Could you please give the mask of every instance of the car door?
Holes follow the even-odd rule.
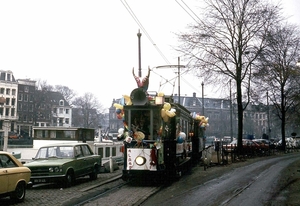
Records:
[[[74,148],[74,150],[75,158],[73,168],[74,166],[75,174],[76,176],[80,176],[85,173],[85,161],[83,153],[81,148],[80,145],[76,145]]]
[[[88,173],[92,172],[93,168],[94,162],[95,161],[92,155],[93,155],[93,154],[90,149],[88,145],[81,145],[84,157],[85,166],[85,170],[87,174]]]
[[[6,193],[8,190],[8,167],[7,169],[6,164],[4,158],[4,154],[0,154],[0,184],[1,182],[0,187],[0,194]]]

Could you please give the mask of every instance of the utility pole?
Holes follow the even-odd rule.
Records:
[[[202,116],[204,116],[204,84],[203,80],[201,84],[202,88]]]
[[[139,70],[138,74],[141,79],[142,74],[141,73],[141,38],[142,34],[140,33],[140,29],[137,34],[138,38],[138,62]]]
[[[178,102],[180,105],[180,57],[178,57]]]

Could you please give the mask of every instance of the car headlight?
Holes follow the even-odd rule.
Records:
[[[56,172],[61,172],[61,169],[58,167],[50,167],[49,170],[50,173],[54,172],[58,173]]]
[[[146,158],[142,156],[137,156],[139,157],[136,157],[135,161],[137,165],[141,166],[145,164],[146,162]]]

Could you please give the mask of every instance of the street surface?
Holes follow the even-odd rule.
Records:
[[[107,173],[99,174],[97,181],[90,181],[88,177],[79,179],[74,187],[68,188],[61,188],[56,185],[46,185],[28,189],[24,203],[16,204],[11,203],[8,198],[0,199],[0,205],[28,205],[32,206],[37,205],[51,205],[74,206],[83,201],[109,190],[111,186],[117,189],[98,198],[90,200],[82,205],[90,206],[97,205],[127,205],[166,205],[170,206],[175,205],[235,205],[253,205],[257,206],[264,205],[286,205],[288,191],[286,190],[293,182],[299,183],[300,177],[300,152],[295,152],[286,154],[279,154],[263,157],[249,158],[243,161],[221,166],[216,165],[205,170],[203,166],[197,165],[193,168],[191,172],[183,176],[177,181],[163,188],[142,186],[122,187],[117,186],[124,181],[120,180],[113,183],[100,186],[96,185],[113,177],[121,176],[122,169],[117,170],[112,173]],[[300,198],[297,187],[293,197],[296,201]]]
[[[279,185],[279,180],[284,177],[283,170],[293,163],[300,160],[300,154],[299,152],[291,154],[284,154],[274,158],[267,158],[260,161],[260,158],[255,158],[257,161],[247,160],[246,161],[254,163],[237,168],[232,168],[224,166],[224,170],[215,170],[215,178],[211,175],[203,176],[203,174],[193,172],[192,174],[185,177],[167,188],[151,197],[145,202],[142,204],[143,206],[162,205],[172,206],[173,205],[203,205],[207,206],[212,205],[228,205],[232,206],[243,205],[251,206],[270,205],[285,205],[284,202],[287,198],[281,195],[282,189],[287,185]],[[295,171],[289,171],[296,176],[298,180],[300,179],[299,164],[298,169],[294,168]],[[232,163],[236,165],[241,163]],[[199,172],[206,173],[203,171],[198,171]],[[211,168],[213,171],[215,168]],[[299,193],[298,200],[300,197]],[[207,181],[202,180],[207,179]]]

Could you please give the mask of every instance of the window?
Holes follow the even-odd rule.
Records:
[[[29,122],[33,122],[33,115],[30,115],[29,120]]]
[[[29,87],[27,86],[24,87],[24,92],[28,92],[27,93],[29,92]]]
[[[66,118],[65,121],[66,124],[69,124],[69,118]]]
[[[17,166],[14,161],[11,160],[10,157],[4,154],[2,155],[0,155],[0,167],[5,168],[10,168],[17,167]]]
[[[6,105],[10,105],[10,98],[6,98]]]
[[[7,81],[11,81],[11,74],[7,74]]]
[[[8,87],[6,90],[6,94],[9,95],[10,95],[10,89]]]
[[[11,105],[14,106],[15,106],[15,98],[12,98]]]
[[[105,157],[109,157],[110,155],[110,147],[106,147],[105,150]]]
[[[29,104],[25,103],[23,105],[23,111],[28,111],[28,105]]]
[[[62,114],[63,112],[63,108],[59,108],[59,113]]]
[[[92,154],[90,150],[87,145],[83,145],[82,148],[84,156],[88,156]]]
[[[19,103],[17,109],[18,107],[18,111],[22,111],[23,110],[23,106],[22,103]]]
[[[6,73],[1,73],[0,78],[0,80],[5,80],[5,77]]]
[[[33,110],[33,104],[30,104],[29,107],[29,111],[32,112]]]
[[[15,108],[11,108],[11,116],[15,116]]]
[[[28,94],[24,94],[24,101],[26,101],[27,103],[28,99]]]
[[[29,96],[29,101],[32,102],[33,102],[34,97],[31,93]]]
[[[1,95],[2,94],[4,94],[4,90],[6,89],[2,88],[0,90]]]
[[[18,97],[18,101],[23,101],[23,94],[19,94]]]
[[[69,109],[66,109],[66,114],[69,114]]]
[[[62,100],[59,101],[59,106],[64,106],[64,101]]]
[[[75,149],[75,157],[79,157],[83,156],[81,151],[80,146],[76,146]]]
[[[5,116],[9,116],[9,108],[6,108],[5,111]]]
[[[16,95],[16,89],[12,89],[12,95]]]

